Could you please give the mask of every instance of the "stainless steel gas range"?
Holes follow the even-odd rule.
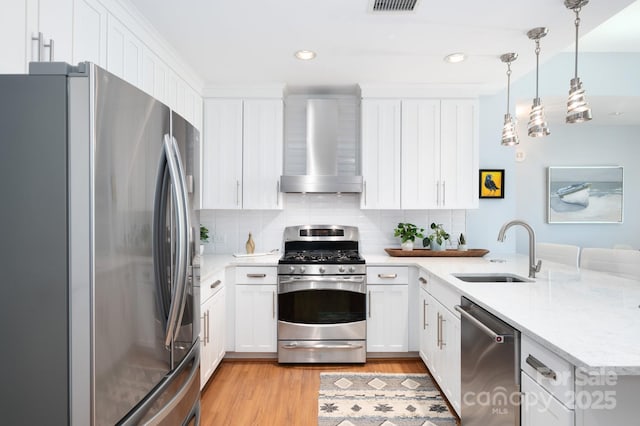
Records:
[[[366,359],[366,279],[365,260],[360,256],[358,246],[358,228],[349,226],[323,225],[304,225],[284,228],[284,253],[279,261],[278,272],[278,360],[282,363],[364,363]]]

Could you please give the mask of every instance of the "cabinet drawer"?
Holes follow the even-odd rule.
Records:
[[[523,372],[522,377],[521,389],[523,394],[521,414],[522,420],[522,426],[536,426],[540,425],[549,426],[574,426],[575,412],[562,404],[536,382]]]
[[[203,303],[212,296],[216,293],[223,287],[224,279],[224,270],[218,273],[217,273],[210,278],[205,281],[201,281],[200,286],[200,299],[201,303]]]
[[[534,379],[538,384],[549,392],[564,404],[571,408],[572,398],[574,387],[574,370],[573,365],[525,335],[522,335],[521,348],[521,369]]]
[[[235,274],[235,284],[276,284],[277,280],[277,267],[236,267]]]
[[[461,296],[453,287],[432,276],[427,277],[427,283],[422,285],[429,293],[455,316],[455,317],[460,318],[460,314],[453,307],[460,304]]]
[[[408,267],[367,267],[367,285],[376,284],[408,284]]]

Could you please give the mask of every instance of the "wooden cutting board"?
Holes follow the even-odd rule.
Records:
[[[490,252],[489,250],[483,249],[469,249],[466,251],[459,251],[456,249],[449,249],[441,251],[436,251],[429,249],[414,249],[410,251],[406,251],[399,248],[385,248],[385,250],[391,257],[481,257]]]

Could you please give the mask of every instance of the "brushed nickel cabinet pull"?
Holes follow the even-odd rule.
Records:
[[[397,278],[397,274],[393,273],[395,274],[378,274],[378,277],[382,279],[392,279]]]
[[[221,281],[219,280],[217,280],[209,286],[211,287],[209,288],[214,289],[221,284]]]
[[[249,273],[245,275],[249,278],[265,278],[266,276],[266,274],[264,273]]]
[[[427,318],[427,309],[428,303],[427,305],[426,300],[424,300],[423,303],[423,330],[426,330],[427,325],[428,327]]]
[[[423,277],[419,277],[419,279],[418,279],[420,283],[425,284],[427,284],[427,280]]]
[[[555,372],[543,363],[533,356],[534,355],[529,354],[526,360],[527,365],[528,364],[544,377],[549,379],[556,380],[557,376]]]

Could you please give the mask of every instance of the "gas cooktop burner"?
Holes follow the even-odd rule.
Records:
[[[278,263],[297,264],[317,264],[321,263],[342,264],[364,264],[365,260],[360,255],[357,250],[302,250],[298,251],[293,251],[285,252]]]

